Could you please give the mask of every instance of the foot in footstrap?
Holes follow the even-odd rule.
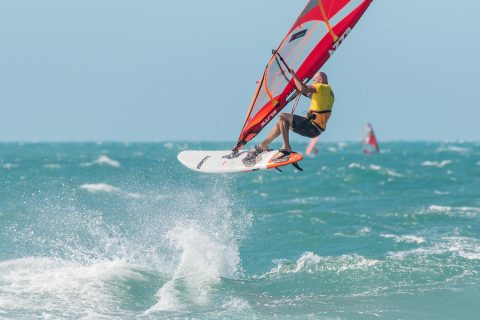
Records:
[[[274,163],[279,163],[283,162],[288,161],[292,152],[285,149],[281,148],[271,161]]]
[[[256,164],[261,158],[261,156],[259,160],[258,158],[261,153],[265,151],[266,150],[261,149],[260,145],[255,145],[247,154],[245,157],[242,161],[243,162],[245,166],[252,166]]]

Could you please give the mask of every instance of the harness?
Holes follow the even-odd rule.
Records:
[[[325,131],[325,128],[322,128],[319,124],[314,121],[315,120],[317,116],[316,114],[324,114],[331,113],[331,110],[313,111],[309,110],[306,115],[307,117],[314,126],[322,132]]]

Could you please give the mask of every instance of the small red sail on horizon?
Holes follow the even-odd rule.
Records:
[[[362,144],[364,153],[370,155],[368,154],[375,153],[379,153],[379,145],[372,126],[370,123],[367,123],[364,130],[365,132],[364,136],[362,140]]]
[[[317,155],[319,151],[317,147],[316,149],[316,145],[319,139],[319,136],[316,137],[311,139],[306,149],[306,155],[313,155],[311,156]]]

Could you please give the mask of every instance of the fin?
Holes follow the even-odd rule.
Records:
[[[295,162],[291,164],[297,169],[297,170],[302,171],[304,170],[298,165],[298,162]]]

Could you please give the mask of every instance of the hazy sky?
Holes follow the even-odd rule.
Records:
[[[305,5],[306,0],[204,0],[169,1],[165,0],[86,0],[78,1],[0,0],[0,141],[139,141],[208,140],[236,141],[256,86],[273,48],[277,46]],[[325,67],[336,96],[333,114],[322,141],[358,140],[365,122],[372,122],[380,140],[433,140],[456,139],[480,140],[479,66],[480,50],[478,17],[480,2],[473,0],[374,0],[363,18]],[[302,100],[297,112],[304,112],[308,106],[308,100]]]

